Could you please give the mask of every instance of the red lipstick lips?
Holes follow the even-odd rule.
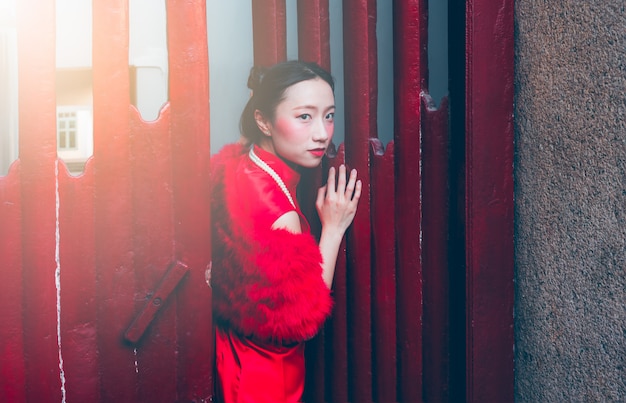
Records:
[[[322,157],[325,153],[325,149],[313,149],[308,151],[313,154],[316,157]]]

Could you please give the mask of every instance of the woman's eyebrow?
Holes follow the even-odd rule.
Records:
[[[317,110],[318,109],[316,106],[312,105],[300,105],[302,106],[297,106],[293,108],[294,110],[305,109],[313,109]],[[325,108],[323,109],[326,111],[333,109],[335,109],[335,105],[331,105]]]

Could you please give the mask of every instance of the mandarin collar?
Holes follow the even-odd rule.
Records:
[[[255,144],[254,146],[254,153],[276,172],[291,192],[295,195],[296,188],[300,179],[300,174],[279,157],[263,149]]]

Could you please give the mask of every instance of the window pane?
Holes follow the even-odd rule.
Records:
[[[64,135],[59,134],[59,141],[57,145],[57,151],[59,158],[63,160],[72,174],[78,174],[82,173],[86,160],[93,154],[93,113],[92,44],[92,2],[79,0],[56,0],[56,57],[57,117],[59,129],[65,130]]]
[[[58,148],[63,149],[67,148],[66,147],[66,134],[64,131],[60,131],[59,134],[58,138],[59,140]]]

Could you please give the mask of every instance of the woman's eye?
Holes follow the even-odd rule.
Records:
[[[335,113],[333,112],[326,114],[326,120],[330,120],[330,121],[334,120]]]
[[[307,120],[311,119],[311,115],[309,114],[301,114],[303,115],[299,115],[297,118],[301,120]]]

